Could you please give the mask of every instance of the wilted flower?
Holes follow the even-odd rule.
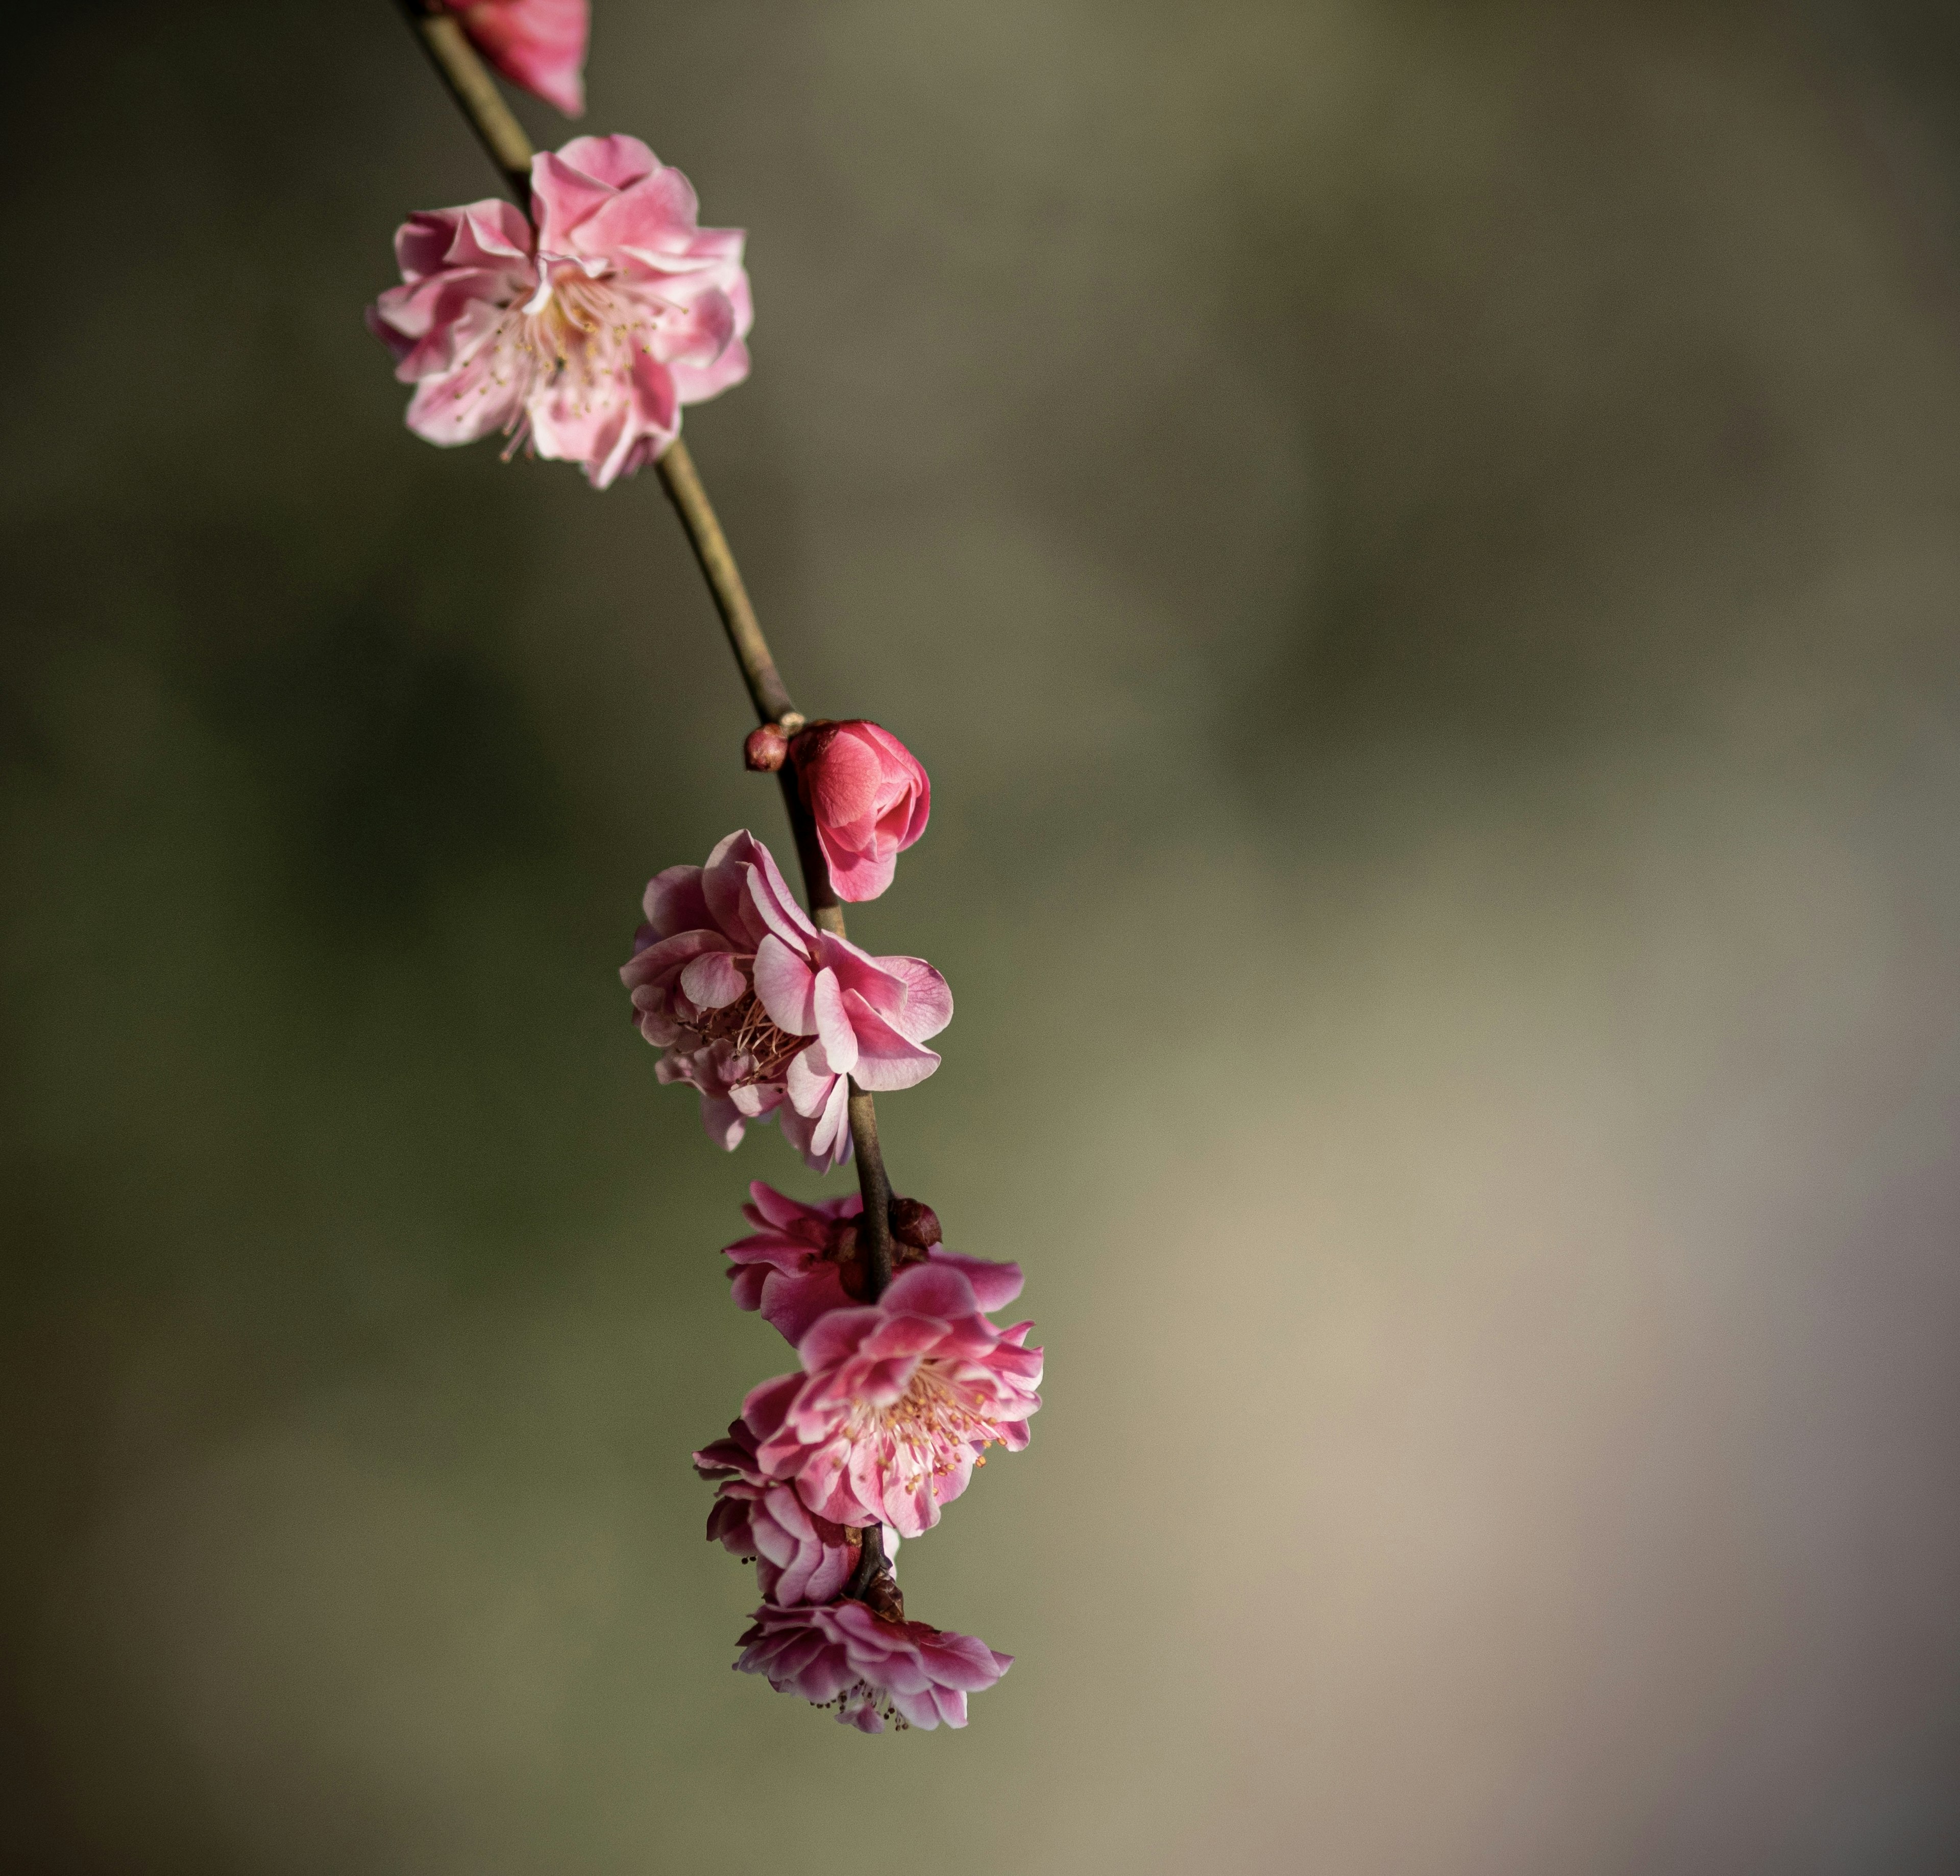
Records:
[[[866,1299],[866,1267],[859,1237],[862,1196],[853,1193],[805,1205],[755,1180],[743,1214],[757,1231],[726,1247],[734,1302],[742,1310],[757,1310],[795,1346],[819,1315]],[[891,1211],[894,1264],[898,1269],[927,1260],[959,1270],[971,1282],[981,1310],[1003,1308],[1019,1295],[1023,1281],[1019,1266],[959,1256],[943,1248],[937,1216],[919,1201],[895,1199]]]
[[[470,41],[500,75],[574,117],[584,114],[584,102],[582,74],[589,34],[589,0],[442,0],[447,11],[455,14]]]
[[[919,959],[872,957],[846,940],[817,930],[801,911],[765,847],[744,830],[721,841],[705,867],[676,866],[649,881],[633,959],[622,970],[643,1036],[666,1051],[657,1072],[662,1081],[687,1082],[702,1092],[704,1122],[712,1139],[732,1150],[749,1121],[778,1114],[785,1133],[813,1168],[826,1171],[850,1157],[847,1077],[874,1092],[910,1087],[932,1073],[940,1058],[921,1044],[950,1021],[953,1003],[943,977]]]
[[[368,314],[368,324],[397,358],[396,377],[418,386],[406,414],[409,428],[437,444],[466,444],[499,430],[546,457],[579,461],[598,489],[654,460],[679,432],[680,406],[709,398],[746,377],[750,365],[743,339],[752,319],[740,230],[699,228],[692,186],[634,137],[582,137],[533,159],[532,198],[538,227],[507,201],[415,214],[396,233],[396,250],[405,284],[383,292]]]
[[[967,1724],[966,1694],[993,1686],[1011,1664],[1013,1657],[997,1653],[975,1639],[937,1629],[925,1623],[882,1617],[858,1601],[843,1600],[823,1606],[786,1608],[764,1605],[738,1643],[744,1651],[735,1665],[740,1671],[765,1674],[776,1690],[798,1694],[817,1706],[835,1708],[838,1721],[870,1733],[882,1732],[886,1720],[930,1731],[943,1722],[956,1728]]]
[[[855,720],[814,724],[798,734],[790,745],[802,798],[811,811],[833,888],[840,899],[856,903],[880,897],[892,882],[897,855],[918,841],[925,830],[930,814],[931,785],[925,769],[899,740],[874,722]]]
[[[816,1318],[797,1346],[803,1371],[762,1384],[745,1400],[742,1416],[756,1439],[758,1469],[772,1479],[793,1479],[808,1508],[842,1525],[888,1523],[912,1538],[938,1521],[941,1506],[961,1494],[990,1443],[1019,1451],[1028,1444],[1027,1418],[1040,1406],[1041,1351],[1025,1347],[1029,1322],[1001,1331],[982,1312],[972,1280],[949,1263],[931,1260],[902,1271],[875,1304],[833,1309]]]

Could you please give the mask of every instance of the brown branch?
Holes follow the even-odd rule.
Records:
[[[438,0],[400,0],[402,9],[434,66],[521,207],[529,204],[532,145],[453,15],[441,9]]]
[[[778,670],[734,559],[685,444],[676,435],[655,465],[707,581],[759,721],[793,732],[803,724]],[[528,209],[532,145],[454,17],[441,8],[440,0],[399,0],[402,10],[449,91],[520,206]],[[894,1262],[889,1216],[891,1189],[882,1158],[872,1096],[851,1081],[848,1116],[864,1207],[860,1227],[869,1299],[875,1301],[890,1281]],[[823,931],[845,937],[845,919],[791,762],[785,763],[780,778],[813,920]],[[866,1554],[882,1562],[882,1541],[874,1529],[866,1538]]]

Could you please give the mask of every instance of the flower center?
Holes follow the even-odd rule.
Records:
[[[630,402],[634,354],[653,355],[656,335],[663,319],[682,309],[647,291],[625,289],[615,282],[611,263],[545,251],[537,254],[538,283],[528,300],[505,307],[475,348],[468,383],[459,384],[454,397],[489,397],[494,390],[515,388],[521,404],[505,428],[511,440],[507,457],[525,441],[530,430],[530,414],[523,406],[540,389],[549,389],[569,403],[569,415],[587,419]]]
[[[998,1426],[988,1411],[934,1362],[921,1362],[903,1396],[889,1406],[860,1405],[853,1413],[854,1434],[873,1440],[908,1489],[928,1475],[936,1479],[951,1474],[963,1446],[974,1448],[976,1464],[984,1464],[983,1448],[1003,1438]]]
[[[909,1722],[897,1712],[889,1692],[861,1679],[827,1702],[813,1702],[819,1711],[835,1709],[842,1715],[865,1707],[872,1709],[896,1731],[910,1730]]]
[[[791,1035],[773,1023],[751,989],[734,1002],[718,1009],[702,1011],[686,1026],[698,1035],[704,1044],[727,1043],[731,1059],[746,1057],[750,1064],[727,1085],[732,1088],[781,1081],[793,1058],[810,1045],[810,1037]]]

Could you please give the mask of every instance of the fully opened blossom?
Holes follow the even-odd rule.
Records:
[[[500,75],[574,117],[583,115],[584,104],[583,76],[589,31],[589,0],[442,0],[447,11],[455,14],[470,41]]]
[[[404,283],[381,294],[368,321],[396,358],[396,377],[417,387],[407,411],[409,428],[437,444],[466,444],[499,431],[544,457],[578,461],[597,489],[652,461],[679,432],[680,406],[710,398],[746,377],[750,365],[743,340],[753,318],[740,230],[699,228],[692,186],[634,137],[581,137],[532,160],[532,196],[536,226],[511,203],[495,200],[415,215],[398,231],[395,247]]]
[[[867,1274],[858,1232],[863,1199],[856,1193],[807,1205],[779,1193],[762,1181],[753,1181],[743,1215],[756,1229],[753,1234],[726,1247],[734,1301],[742,1310],[758,1311],[794,1346],[821,1314],[866,1299]],[[924,1261],[957,1269],[968,1279],[982,1311],[1004,1308],[1019,1295],[1023,1282],[1019,1265],[962,1257],[947,1250],[940,1243],[937,1220],[929,1208],[912,1199],[895,1201],[891,1218],[895,1265],[900,1268]]]
[[[931,785],[926,771],[899,739],[874,722],[856,720],[815,724],[798,734],[790,747],[800,794],[812,814],[833,888],[841,899],[854,903],[877,898],[892,884],[897,855],[915,843],[924,832],[931,811]]]
[[[824,1606],[784,1608],[764,1605],[738,1643],[745,1650],[735,1665],[740,1671],[765,1674],[777,1691],[799,1694],[815,1706],[835,1708],[838,1721],[870,1733],[883,1732],[886,1719],[930,1731],[943,1722],[956,1728],[967,1724],[966,1695],[993,1686],[1011,1664],[1012,1657],[995,1652],[976,1639],[914,1622],[882,1617],[861,1602],[844,1600]]]
[[[699,1476],[719,1485],[709,1515],[706,1535],[740,1558],[756,1561],[759,1586],[767,1602],[779,1605],[832,1600],[843,1592],[859,1564],[861,1540],[858,1533],[809,1512],[791,1486],[768,1479],[757,1464],[754,1435],[740,1419],[730,1425],[727,1436],[693,1455]]]
[[[875,1304],[832,1310],[817,1318],[797,1346],[803,1371],[761,1384],[745,1400],[742,1417],[756,1439],[758,1470],[772,1479],[793,1479],[807,1508],[844,1526],[888,1523],[910,1539],[938,1522],[942,1505],[959,1495],[989,1444],[1019,1451],[1028,1444],[1027,1418],[1040,1406],[1041,1351],[1025,1346],[1029,1322],[1001,1330],[982,1312],[973,1281],[961,1269],[930,1260],[902,1271]]]
[[[934,1072],[940,1058],[922,1044],[950,1021],[953,1002],[943,977],[918,958],[874,956],[813,925],[795,900],[766,848],[744,830],[722,840],[703,867],[672,867],[649,882],[633,957],[622,970],[642,1035],[665,1051],[657,1073],[663,1081],[688,1083],[702,1093],[704,1122],[711,1136],[731,1151],[750,1122],[775,1115],[809,1164],[821,1171],[850,1157],[847,1077],[876,1092],[912,1087]]]

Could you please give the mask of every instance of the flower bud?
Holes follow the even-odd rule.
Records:
[[[768,723],[750,732],[744,744],[744,766],[752,772],[774,772],[781,769],[788,753],[789,741],[779,725]]]
[[[891,884],[897,855],[921,836],[929,818],[931,788],[926,771],[902,742],[874,722],[853,720],[814,723],[797,735],[791,746],[802,799],[810,811],[833,888],[842,900],[861,903],[880,896]]]
[[[888,1215],[893,1239],[923,1254],[942,1242],[942,1231],[936,1215],[930,1206],[915,1199],[896,1197],[890,1202]]]

